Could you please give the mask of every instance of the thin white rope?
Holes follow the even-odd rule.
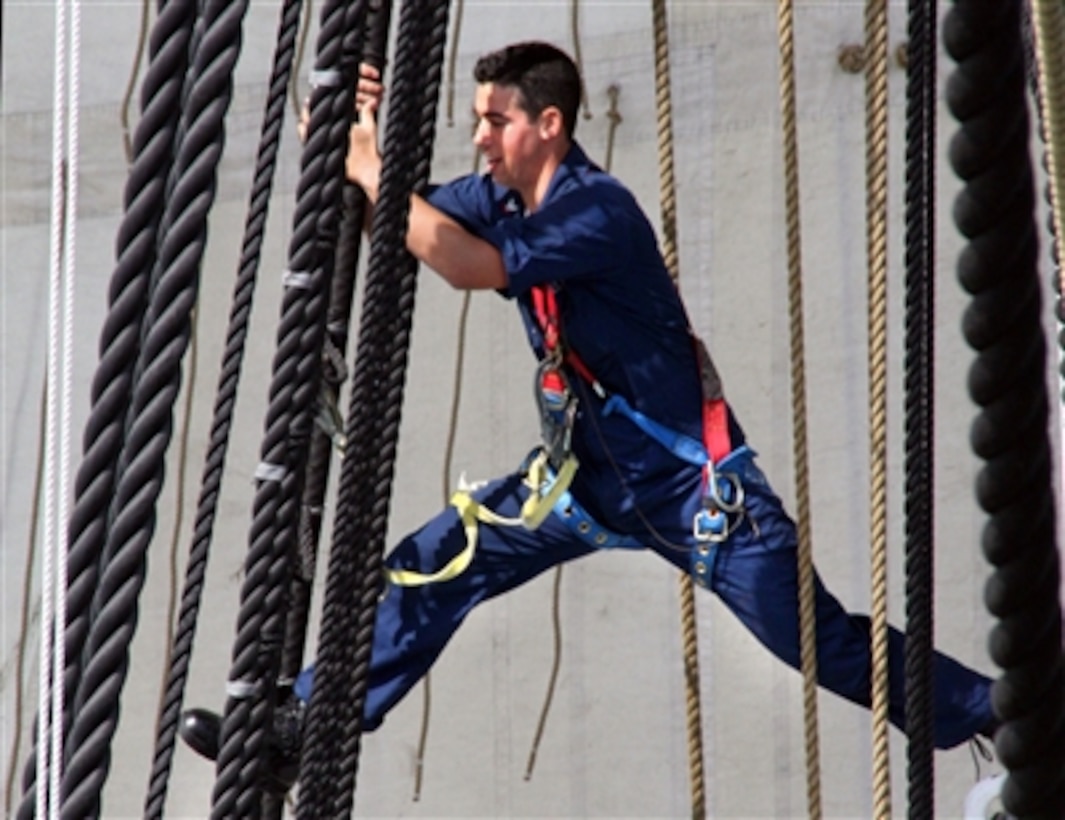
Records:
[[[80,47],[80,7],[75,0],[60,0],[56,3],[54,81],[53,134],[46,375],[46,414],[44,491],[44,548],[42,552],[41,581],[40,656],[38,698],[39,729],[37,751],[36,816],[59,819],[61,773],[63,753],[63,717],[65,652],[63,638],[66,616],[67,553],[70,483],[70,418],[73,340],[74,223],[76,218],[78,55]]]
[[[58,817],[60,779],[62,772],[63,750],[63,718],[65,697],[65,626],[67,618],[67,597],[70,505],[71,497],[71,447],[73,374],[76,259],[76,233],[80,147],[79,138],[81,20],[81,0],[68,0],[70,4],[70,32],[68,61],[66,157],[64,232],[65,261],[63,275],[63,328],[61,357],[62,367],[60,394],[60,454],[57,549],[56,563],[54,655],[55,671],[53,689],[53,730],[57,739],[53,744],[52,776],[55,781],[53,809]]]

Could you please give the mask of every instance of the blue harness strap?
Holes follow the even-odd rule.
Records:
[[[697,467],[703,467],[708,461],[707,449],[703,443],[667,427],[633,408],[623,396],[612,393],[605,403],[603,412],[606,416],[615,412],[624,415],[645,433],[679,458]]]
[[[592,547],[598,549],[643,549],[644,543],[635,537],[613,532],[600,524],[575,500],[567,489],[560,497],[553,508],[554,515],[567,526],[573,534]]]

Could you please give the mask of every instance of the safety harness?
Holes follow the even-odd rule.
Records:
[[[401,569],[386,570],[389,581],[399,586],[416,586],[453,579],[468,567],[476,549],[478,525],[519,526],[534,531],[553,510],[579,537],[597,547],[643,547],[638,540],[605,530],[583,511],[567,490],[579,465],[570,447],[578,403],[562,365],[568,366],[604,401],[603,415],[620,414],[680,459],[701,468],[703,475],[703,500],[691,524],[696,545],[691,568],[697,582],[709,584],[717,545],[728,537],[731,522],[743,508],[744,492],[738,474],[717,469],[731,453],[735,457],[729,431],[728,412],[718,375],[703,343],[692,333],[702,380],[702,442],[669,428],[633,408],[623,395],[609,393],[573,349],[564,344],[555,288],[548,283],[531,288],[533,311],[542,333],[544,354],[535,373],[534,392],[539,408],[543,443],[523,465],[529,494],[518,517],[502,517],[472,497],[472,488],[461,485],[449,501],[459,514],[467,536],[466,547],[438,571],[427,574]]]

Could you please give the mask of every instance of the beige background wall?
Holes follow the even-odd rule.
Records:
[[[523,774],[552,660],[551,575],[475,611],[433,671],[431,728],[421,800],[411,801],[422,698],[417,689],[364,744],[355,802],[359,817],[685,817],[690,811],[676,574],[651,554],[602,554],[565,568],[560,582],[564,648],[559,686],[531,782]],[[779,494],[793,507],[787,302],[775,4],[713,1],[670,3],[683,291],[694,323],[714,353],[733,403]],[[864,612],[869,601],[863,80],[838,68],[837,49],[862,40],[863,3],[799,1],[796,30],[814,546],[820,572],[846,605]],[[0,699],[5,783],[17,731],[20,771],[34,714],[37,622],[29,624],[22,709],[14,708],[22,601],[40,597],[36,579],[25,585],[46,325],[53,3],[5,4],[2,145],[2,487],[2,611]],[[104,808],[107,818],[141,815],[169,604],[181,581],[203,456],[276,23],[275,3],[251,3],[203,279],[192,397],[193,412],[172,447]],[[806,812],[800,677],[769,656],[710,595],[698,595],[708,801],[717,817],[800,817]],[[977,545],[982,522],[971,489],[976,466],[966,435],[974,412],[964,388],[971,355],[957,332],[964,301],[952,269],[959,248],[949,216],[955,183],[944,161],[940,178],[937,292],[937,643],[964,661],[993,674],[984,646],[989,626],[980,595],[988,571]],[[224,699],[248,528],[298,164],[297,140],[289,133],[274,202],[187,703],[219,708]],[[74,440],[81,441],[126,175],[118,112],[134,56],[140,4],[84,1]],[[592,157],[604,157],[609,86],[621,87],[613,167],[657,221],[658,184],[650,2],[587,0],[580,4],[581,43],[592,117],[579,124],[578,136]],[[534,442],[536,427],[529,395],[530,360],[515,311],[492,293],[472,297],[453,479],[490,477],[511,469]],[[421,280],[391,523],[395,535],[418,525],[444,502],[444,454],[462,298],[427,273]],[[434,174],[441,179],[469,170],[469,69],[478,54],[514,39],[537,36],[571,47],[570,4],[555,0],[483,0],[464,4],[453,125],[441,114]],[[902,619],[902,253],[904,73],[891,65],[890,469],[891,616]],[[829,695],[819,699],[824,806],[827,817],[868,817],[872,808],[869,715]],[[175,760],[168,816],[201,817],[209,813],[213,768],[181,747]],[[965,747],[937,755],[937,803],[942,817],[956,816],[976,773]],[[892,733],[894,813],[905,815],[905,740]],[[892,2],[890,47],[905,41],[905,3]],[[943,108],[941,142],[955,129]],[[940,83],[953,68],[943,57]]]

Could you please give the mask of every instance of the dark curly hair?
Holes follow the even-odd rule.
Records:
[[[582,81],[575,63],[566,53],[546,42],[528,41],[510,45],[481,57],[474,66],[473,77],[479,83],[491,83],[518,88],[520,93],[519,106],[535,121],[546,107],[555,106],[560,110],[567,137],[573,138],[581,96]]]

